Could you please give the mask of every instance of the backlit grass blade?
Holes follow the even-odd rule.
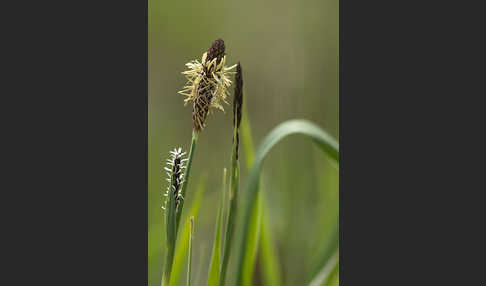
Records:
[[[187,218],[184,225],[181,229],[177,242],[175,252],[175,258],[173,262],[172,270],[170,282],[169,286],[175,286],[181,284],[181,279],[183,276],[183,272],[185,268],[185,262],[187,255],[188,249],[188,245],[190,233],[190,222]],[[192,216],[196,217],[198,215],[201,202],[204,193],[206,189],[207,183],[207,175],[205,174],[200,178],[193,202],[189,210],[188,217]]]
[[[248,178],[248,184],[246,190],[241,193],[241,205],[238,215],[238,228],[236,234],[236,240],[238,244],[236,249],[237,253],[236,259],[236,276],[235,285],[242,285],[243,280],[244,254],[248,251],[247,246],[252,208],[254,207],[259,189],[259,183],[260,175],[264,160],[269,151],[278,143],[285,138],[291,135],[300,134],[310,138],[332,159],[338,163],[339,161],[339,147],[337,141],[316,125],[306,120],[290,120],[279,125],[270,132],[265,138],[259,148],[252,168]]]
[[[308,286],[325,286],[329,285],[332,281],[332,277],[337,270],[338,268],[339,252],[337,249],[333,256],[329,259],[326,265],[321,269],[317,275],[311,282]]]
[[[258,194],[255,205],[252,211],[249,228],[247,244],[248,251],[245,255],[243,266],[243,286],[251,286],[253,281],[253,277],[254,267],[258,249],[260,234],[261,217],[262,209],[261,194]]]
[[[338,225],[336,225],[331,231],[330,238],[323,252],[319,254],[320,256],[319,260],[317,264],[320,268],[321,269],[316,269],[312,274],[311,278],[314,279],[315,276],[318,275],[318,271],[320,271],[328,262],[332,257],[332,256],[338,247],[339,241],[339,234]]]
[[[259,192],[257,199],[258,208],[253,208],[251,218],[251,222],[249,232],[248,252],[244,254],[244,271],[243,276],[244,278],[243,285],[251,285],[256,257],[259,252],[263,266],[261,270],[265,284],[263,285],[272,286],[278,286],[282,285],[280,278],[280,270],[278,260],[276,256],[272,238],[270,232],[266,226],[267,222],[264,211],[266,204],[264,196]],[[254,162],[255,155],[252,135],[246,107],[244,105],[241,127],[241,135],[246,162],[246,166],[249,171]]]
[[[211,259],[208,278],[208,286],[214,286],[218,285],[220,277],[221,264],[220,260],[221,250],[222,252],[221,245],[222,234],[221,228],[223,224],[223,212],[225,199],[227,171],[224,167],[223,173],[222,188],[220,205],[219,207],[217,220],[215,232],[215,237]]]
[[[260,233],[261,237],[260,248],[260,256],[262,263],[264,266],[262,270],[263,273],[264,285],[273,286],[278,286],[282,285],[280,267],[274,244],[275,239],[274,241],[271,231],[265,226],[269,225],[267,218],[265,209],[263,207],[261,215],[261,229]],[[264,199],[263,192],[259,195],[261,199]],[[262,204],[265,206],[265,201],[263,200]]]
[[[314,256],[312,260],[313,262],[308,269],[309,271],[306,277],[307,285],[311,281],[326,264],[338,248],[339,244],[339,178],[338,174],[339,170],[334,169],[335,164],[331,164],[323,154],[318,154],[319,150],[314,147],[315,169],[315,175],[317,179],[317,187],[321,190],[319,199],[324,203],[323,207],[322,220],[316,227],[325,231],[321,236],[313,238],[321,241],[320,247],[315,249]]]

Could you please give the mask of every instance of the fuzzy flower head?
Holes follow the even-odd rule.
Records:
[[[166,191],[164,195],[166,197],[164,205],[167,206],[168,200],[170,195],[174,198],[176,211],[177,213],[180,202],[183,198],[181,192],[181,188],[184,178],[184,169],[187,167],[183,164],[189,159],[184,159],[183,156],[187,153],[183,152],[181,148],[176,148],[170,152],[170,157],[167,161],[167,167],[164,168],[168,176],[167,180],[169,184]],[[163,206],[164,211],[167,208]]]
[[[193,109],[192,114],[194,130],[198,132],[204,128],[207,115],[211,108],[221,109],[224,113],[223,103],[228,104],[226,99],[229,94],[228,89],[232,83],[229,76],[235,73],[230,70],[235,69],[236,65],[228,67],[226,64],[225,45],[223,40],[219,39],[214,41],[209,50],[202,55],[201,62],[194,60],[186,64],[188,70],[183,72],[188,81],[186,85],[179,93],[186,96],[184,103],[193,102]]]

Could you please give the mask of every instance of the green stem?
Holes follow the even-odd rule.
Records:
[[[233,141],[233,148],[231,164],[230,191],[230,205],[226,230],[226,235],[224,243],[224,247],[223,260],[221,268],[220,281],[219,286],[225,286],[225,281],[227,269],[229,263],[230,253],[236,217],[237,209],[237,198],[239,187],[239,160],[237,159],[236,134],[238,132],[237,128],[234,128]]]
[[[175,249],[176,232],[175,223],[175,199],[172,193],[172,189],[169,190],[169,196],[168,207],[166,211],[166,235],[167,247],[166,260],[165,267],[161,284],[163,286],[169,285],[174,255]],[[175,183],[171,182],[171,186]]]
[[[184,203],[189,179],[193,158],[196,146],[199,134],[199,133],[193,130],[191,143],[188,161],[186,166],[186,171],[184,175],[184,179],[181,191],[181,193],[184,199],[180,202],[179,210],[176,215],[176,235],[178,230]]]
[[[166,220],[167,247],[166,260],[164,272],[163,277],[161,283],[162,286],[169,286],[170,278],[174,256],[177,233],[178,232],[181,216],[184,203],[185,199],[181,200],[179,206],[177,214],[175,208],[175,202],[173,196],[169,196],[169,207],[167,211]],[[192,137],[191,145],[189,155],[189,159],[187,165],[183,183],[181,190],[181,193],[184,199],[185,197],[186,191],[189,179],[192,162],[199,133],[198,133],[193,130]]]

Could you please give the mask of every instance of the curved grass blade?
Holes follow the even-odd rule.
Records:
[[[318,260],[317,264],[320,268],[315,269],[313,273],[311,274],[310,278],[314,279],[318,274],[318,273],[329,261],[332,257],[333,253],[338,249],[339,239],[339,233],[338,226],[337,224],[332,228],[329,240],[322,253],[318,254],[320,255],[319,262]]]
[[[190,237],[190,223],[189,219],[187,219],[184,226],[181,230],[176,246],[175,253],[175,258],[173,262],[172,270],[170,282],[169,286],[181,285],[181,280],[185,266],[185,258],[187,257],[189,237]],[[200,179],[198,185],[195,196],[188,215],[189,217],[192,216],[196,217],[199,211],[201,200],[206,189],[207,183],[207,174],[204,174]]]
[[[326,264],[338,248],[339,244],[339,181],[338,170],[334,170],[336,164],[330,164],[323,154],[318,154],[317,148],[314,148],[315,152],[314,156],[315,160],[315,175],[318,179],[317,185],[321,191],[322,190],[320,199],[325,203],[326,210],[322,215],[322,221],[317,227],[323,231],[323,236],[313,238],[320,241],[320,247],[314,250],[315,254],[312,266],[307,269],[310,270],[306,276],[307,285],[311,281]],[[338,174],[331,174],[335,172]]]
[[[218,285],[220,277],[220,271],[221,263],[220,265],[221,245],[222,233],[221,228],[223,224],[223,212],[225,199],[227,171],[225,167],[223,171],[222,191],[220,205],[218,212],[218,214],[215,233],[215,237],[212,254],[208,278],[208,286],[214,286]]]
[[[337,141],[316,125],[306,120],[291,120],[280,124],[269,133],[265,138],[259,149],[248,179],[248,184],[245,192],[242,192],[242,204],[238,216],[238,229],[236,233],[236,241],[239,243],[237,248],[236,275],[235,285],[242,285],[243,281],[243,276],[244,254],[248,251],[247,246],[248,236],[247,236],[249,228],[252,208],[255,206],[256,198],[258,193],[259,179],[264,160],[271,148],[288,136],[296,134],[300,134],[309,137],[332,159],[338,163],[339,161],[339,147]]]

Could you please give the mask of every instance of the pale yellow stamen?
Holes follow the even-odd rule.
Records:
[[[206,61],[207,57],[207,53],[204,53],[201,58],[201,62],[194,60],[186,64],[187,71],[182,72],[186,77],[188,81],[181,91],[178,92],[186,97],[184,103],[186,104],[191,101],[195,102],[197,98],[203,94],[205,89],[209,89],[212,90],[212,96],[210,106],[211,107],[224,111],[222,103],[228,104],[226,97],[230,94],[228,90],[232,82],[228,77],[236,72],[230,71],[236,67],[235,65],[229,67],[225,66],[226,62],[226,55],[217,64],[217,58],[215,58],[210,61]],[[212,78],[206,77],[205,70],[212,72]],[[204,82],[204,90],[198,88],[201,82]]]

